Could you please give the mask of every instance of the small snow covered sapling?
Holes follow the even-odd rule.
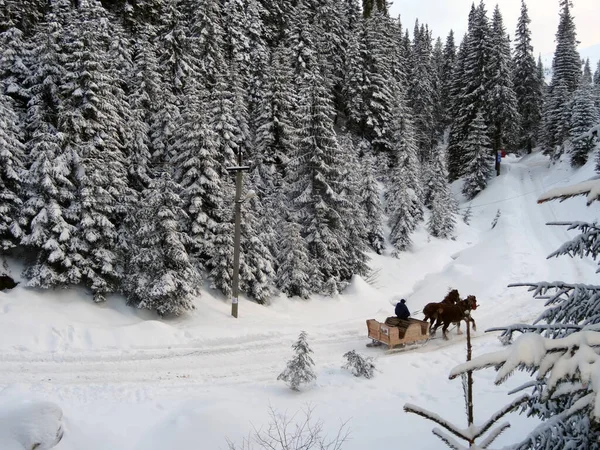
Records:
[[[358,353],[354,350],[348,352],[343,355],[347,360],[347,362],[342,368],[353,371],[352,372],[355,377],[364,377],[368,379],[373,378],[374,374],[375,366],[372,361],[372,357],[365,357]]]
[[[295,352],[295,357],[288,361],[286,369],[276,379],[285,381],[292,390],[298,391],[299,386],[310,382],[316,379],[316,375],[313,370],[314,363],[309,354],[314,352],[310,349],[307,340],[307,333],[303,330],[299,336],[297,342],[291,346]]]
[[[463,222],[468,225],[470,224],[470,220],[472,215],[472,208],[470,203],[463,216]]]
[[[502,210],[498,209],[495,217],[492,222],[491,228],[494,229],[496,226],[501,215],[501,211]]]

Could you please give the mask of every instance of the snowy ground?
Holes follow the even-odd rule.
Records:
[[[34,399],[56,403],[64,412],[64,437],[56,450],[130,450],[227,449],[226,437],[237,443],[253,429],[267,423],[269,406],[292,414],[309,404],[315,407],[314,416],[323,419],[326,431],[334,434],[342,421],[349,420],[351,437],[344,449],[382,449],[402,443],[414,450],[444,447],[431,433],[432,423],[401,411],[406,401],[427,408],[458,424],[466,423],[460,382],[447,380],[451,368],[465,359],[465,337],[453,335],[449,344],[437,339],[414,351],[390,355],[377,348],[367,348],[365,319],[392,316],[394,302],[404,296],[411,310],[417,312],[428,302],[441,300],[451,286],[463,295],[476,294],[480,307],[474,315],[478,325],[474,346],[475,356],[501,347],[495,335],[482,332],[489,327],[533,320],[542,309],[542,302],[532,299],[525,289],[506,288],[512,282],[554,280],[589,282],[595,279],[595,263],[567,258],[545,260],[569,235],[562,227],[545,227],[548,221],[589,219],[597,216],[597,206],[586,207],[583,198],[537,205],[536,198],[547,189],[585,180],[593,175],[593,162],[574,172],[565,162],[552,167],[544,157],[534,154],[519,160],[510,157],[503,162],[503,175],[492,180],[490,187],[473,201],[470,227],[459,221],[456,241],[431,240],[423,230],[415,237],[413,250],[398,259],[374,255],[370,266],[380,270],[372,285],[357,277],[345,293],[337,298],[315,298],[308,302],[278,298],[268,308],[241,300],[239,319],[230,318],[230,303],[207,292],[197,300],[196,312],[167,322],[125,306],[117,297],[97,306],[82,291],[68,290],[49,293],[18,287],[12,291],[0,293],[0,414],[15,406],[16,399]],[[291,355],[290,347],[301,329],[308,332],[317,368],[318,382],[296,394],[275,379]],[[493,386],[494,372],[486,370],[475,375],[475,414],[480,422],[508,401],[507,390],[527,379],[521,373],[503,387]],[[378,373],[373,380],[356,379],[341,368],[344,353],[353,349],[376,358]],[[514,442],[532,427],[533,421],[517,415],[511,415],[512,429],[502,436],[499,445]],[[491,224],[498,210],[502,211],[497,225],[492,231]],[[13,275],[18,276],[20,268],[11,262]]]

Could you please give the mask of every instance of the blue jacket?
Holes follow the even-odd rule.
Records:
[[[410,317],[410,313],[405,303],[399,302],[396,305],[395,309],[395,313],[398,318],[406,320]]]

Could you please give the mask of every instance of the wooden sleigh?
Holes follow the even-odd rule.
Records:
[[[411,318],[407,320],[399,319],[395,317],[390,317],[383,323],[373,319],[367,320],[368,336],[373,341],[366,345],[370,347],[375,346],[386,345],[389,349],[400,348],[409,345],[426,342],[429,338],[429,323],[419,320]]]

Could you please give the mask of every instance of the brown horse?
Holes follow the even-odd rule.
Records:
[[[448,304],[453,305],[457,303],[461,300],[459,294],[458,290],[454,289],[448,293],[441,303],[429,303],[423,308],[423,312],[425,316],[423,320],[427,321],[431,319],[430,327],[434,325],[434,316],[440,304]]]
[[[448,340],[447,329],[451,323],[459,323],[464,320],[473,324],[473,329],[476,330],[476,324],[470,313],[477,308],[477,304],[476,297],[470,294],[466,299],[461,301],[454,305],[440,303],[432,318],[436,318],[436,323],[431,333],[434,336],[437,329],[443,323],[444,325],[442,329],[444,339]]]

